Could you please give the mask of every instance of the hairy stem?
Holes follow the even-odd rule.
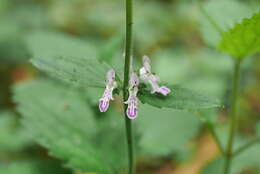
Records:
[[[124,73],[123,92],[123,97],[124,101],[126,101],[128,97],[128,93],[127,88],[129,79],[131,62],[132,44],[132,34],[133,14],[133,0],[126,0],[126,33],[125,52],[125,56]],[[126,115],[126,111],[127,107],[128,106],[124,105],[125,117],[126,137],[127,141],[128,155],[128,159],[129,167],[128,174],[134,174],[135,170],[134,159],[134,149],[133,144],[132,125],[131,121]]]
[[[230,126],[228,142],[225,155],[225,159],[224,174],[229,174],[231,166],[233,154],[233,147],[235,136],[236,130],[237,112],[237,103],[238,89],[240,77],[241,64],[241,60],[240,59],[236,59],[235,61],[233,79],[232,93],[231,104],[231,110],[230,114],[231,118],[230,123],[231,121]]]

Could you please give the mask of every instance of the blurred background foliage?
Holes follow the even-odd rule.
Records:
[[[61,174],[66,173],[81,174],[92,169],[101,173],[111,172],[125,168],[126,164],[124,133],[121,113],[122,109],[118,102],[113,102],[113,108],[107,114],[100,114],[97,109],[97,102],[102,91],[89,88],[85,89],[75,89],[56,81],[35,69],[28,60],[36,55],[42,57],[60,55],[98,59],[114,64],[116,68],[122,71],[122,65],[124,41],[124,1],[115,0],[0,0],[0,157],[0,173],[7,174],[19,173],[24,174]],[[209,132],[203,124],[203,120],[207,119],[214,124],[223,144],[225,144],[227,133],[227,116],[231,84],[232,62],[230,57],[216,50],[216,43],[220,40],[220,35],[210,23],[196,1],[188,0],[140,0],[135,2],[134,43],[134,54],[137,64],[141,62],[141,56],[145,54],[151,56],[155,71],[161,76],[162,80],[172,84],[181,84],[209,96],[213,96],[219,98],[223,104],[223,108],[206,110],[199,113],[192,113],[169,110],[160,110],[147,105],[140,106],[140,115],[135,124],[138,174],[220,174],[222,160],[220,154]],[[255,136],[260,136],[260,130],[256,128],[260,118],[260,55],[256,54],[246,61],[243,67],[243,74],[241,82],[241,92],[239,98],[239,133],[237,144],[243,144],[249,139]],[[260,0],[206,0],[202,2],[203,8],[219,25],[225,31],[246,17],[250,17],[253,12],[260,11]],[[260,145],[258,144],[235,158],[232,173],[260,174]]]

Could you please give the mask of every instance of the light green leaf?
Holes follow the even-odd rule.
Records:
[[[43,174],[70,174],[71,172],[62,168],[59,163],[49,160],[45,161],[41,160],[33,160],[29,161],[18,161],[6,164],[2,163],[0,163],[0,174]]]
[[[249,17],[252,12],[252,11],[245,3],[236,1],[234,0],[220,0],[216,1],[214,0],[205,1],[205,2],[202,6],[207,14],[216,24],[223,32],[228,31],[228,29],[234,26],[234,24],[241,22],[244,17]],[[218,30],[210,21],[205,14],[201,13],[200,22],[200,29],[202,33],[202,35],[206,43],[211,46],[217,46],[218,43],[221,39],[221,34]]]
[[[95,48],[88,43],[84,41],[79,39],[62,33],[54,32],[35,32],[29,34],[26,40],[27,41],[27,45],[33,57],[38,58],[44,58],[62,56],[72,57],[93,59],[97,57]]]
[[[45,72],[51,76],[72,85],[79,87],[105,87],[105,80],[106,74],[109,68],[108,66],[94,59],[77,58],[71,57],[67,57],[55,56],[57,57],[46,58],[42,58],[32,59],[31,62],[39,69]]]
[[[106,73],[110,67],[104,63],[99,62],[96,58],[95,49],[88,44],[78,39],[59,33],[47,33],[41,32],[39,33],[34,33],[28,37],[27,42],[30,49],[33,55],[32,63],[41,70],[46,72],[53,77],[61,80],[70,84],[80,87],[105,87],[104,80],[105,82]]]
[[[223,34],[222,40],[220,41],[219,46],[220,50],[224,51],[223,52],[227,53],[236,58],[244,58],[259,51],[260,51],[260,13],[256,13],[250,18],[248,18],[244,19],[242,23],[236,25],[231,29]]]
[[[141,105],[139,110],[140,112],[138,117],[136,123],[140,132],[140,143],[139,145],[143,154],[153,156],[164,156],[174,152],[178,152],[179,153],[187,150],[187,146],[186,146],[191,139],[198,134],[200,125],[200,120],[190,113],[179,111],[175,111],[168,109],[160,109],[147,105]],[[189,129],[186,128],[189,127]]]
[[[18,104],[18,109],[21,113],[23,117],[23,123],[26,129],[34,138],[37,142],[48,149],[51,155],[55,156],[65,161],[67,166],[73,169],[78,169],[84,172],[95,172],[101,174],[111,174],[125,167],[125,154],[126,150],[124,148],[125,141],[123,127],[123,119],[114,114],[112,116],[106,115],[106,117],[97,119],[89,106],[86,102],[86,99],[83,94],[87,91],[78,91],[66,87],[48,80],[40,80],[25,84],[15,87],[15,100]]]
[[[149,90],[145,89],[141,90],[139,93],[139,99],[140,99],[142,103],[146,103],[156,107],[163,108],[181,109],[188,110],[193,110],[207,108],[219,107],[220,103],[216,100],[214,100],[210,98],[200,94],[187,89],[181,87],[177,85],[173,85],[169,86],[170,85],[166,86],[171,89],[171,93],[167,96],[163,96],[160,94],[151,94]]]

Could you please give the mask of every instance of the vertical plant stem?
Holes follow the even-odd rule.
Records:
[[[129,79],[130,67],[131,63],[132,43],[132,36],[133,12],[133,0],[126,0],[126,33],[125,52],[125,58],[124,73],[123,92],[123,97],[124,101],[126,101],[128,97],[128,93],[127,88]],[[127,143],[128,153],[128,163],[129,165],[128,174],[134,174],[135,170],[134,159],[134,151],[133,142],[132,127],[132,123],[130,119],[126,116],[126,111],[127,107],[128,106],[124,105],[125,120],[126,134]]]
[[[240,76],[241,65],[241,61],[240,59],[236,59],[235,61],[233,79],[232,95],[231,102],[231,108],[230,117],[231,115],[230,126],[228,142],[225,155],[225,159],[224,174],[229,174],[232,162],[233,152],[233,147],[235,136],[236,131],[237,113],[237,101],[238,91]]]

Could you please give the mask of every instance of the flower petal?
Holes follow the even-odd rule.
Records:
[[[166,96],[172,91],[170,89],[164,86],[162,86],[159,88],[159,92],[165,96]]]
[[[101,98],[99,102],[99,108],[100,112],[106,112],[109,106],[109,100],[106,98]]]

